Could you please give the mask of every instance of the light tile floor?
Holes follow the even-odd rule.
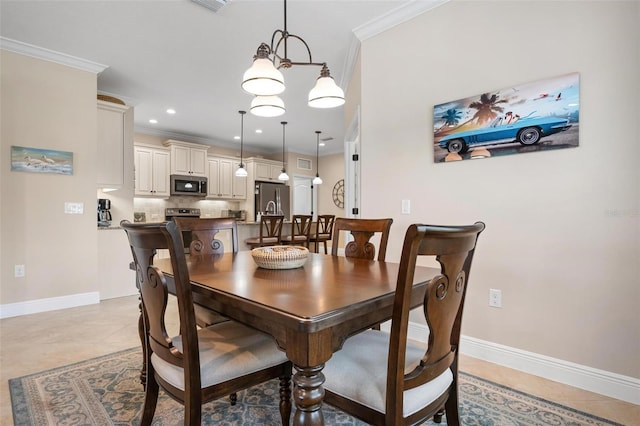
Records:
[[[99,304],[5,319],[0,320],[0,425],[12,425],[12,419],[8,380],[13,378],[107,354],[139,345],[137,325],[139,312],[138,299],[134,296],[103,301]],[[461,356],[460,365],[461,370],[567,406],[631,426],[640,424],[640,406],[635,405],[596,394],[466,356]],[[177,331],[177,320],[170,327]]]

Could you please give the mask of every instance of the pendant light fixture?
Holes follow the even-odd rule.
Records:
[[[250,110],[252,114],[262,117],[274,117],[282,115],[285,113],[285,108],[283,100],[277,96],[273,95],[267,96],[255,96],[251,104]]]
[[[282,121],[281,123],[283,127],[283,139],[282,164],[282,168],[281,173],[278,178],[281,181],[288,181],[289,177],[286,172],[285,165],[285,127],[287,123],[286,121]]]
[[[287,1],[284,0],[284,29],[278,29],[273,32],[270,45],[261,42],[256,52],[252,66],[244,73],[241,87],[247,92],[256,96],[252,102],[251,113],[258,116],[271,117],[284,114],[285,110],[283,101],[277,95],[285,91],[284,77],[279,69],[288,69],[295,65],[309,65],[321,67],[320,75],[308,97],[308,105],[315,108],[332,108],[345,104],[344,91],[335,83],[325,62],[313,62],[309,46],[301,37],[287,32]],[[295,39],[303,45],[308,55],[308,61],[293,61],[288,56],[288,38]],[[269,100],[261,99],[268,96]],[[281,47],[283,52],[279,53]],[[257,105],[254,108],[254,101]]]
[[[320,178],[319,173],[319,138],[321,131],[314,131],[317,135],[317,144],[316,165],[316,175],[312,182],[315,185],[319,185],[323,183],[323,180]]]
[[[243,161],[243,134],[244,126],[243,122],[246,111],[238,111],[241,116],[241,134],[240,138],[241,142],[241,154],[240,163],[238,168],[235,172],[235,176],[240,177],[245,177],[248,175],[247,171],[244,166]]]

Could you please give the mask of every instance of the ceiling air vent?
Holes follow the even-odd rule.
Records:
[[[215,12],[219,11],[219,10],[232,0],[192,0],[192,2],[196,3],[205,7]]]

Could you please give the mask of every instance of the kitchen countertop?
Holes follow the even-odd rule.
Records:
[[[103,227],[98,226],[97,228],[99,231],[106,230],[122,230],[123,228],[119,226],[115,226]]]

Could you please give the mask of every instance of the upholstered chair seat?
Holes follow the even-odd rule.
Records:
[[[198,336],[200,359],[201,387],[207,387],[248,374],[287,362],[286,354],[278,349],[275,342],[271,337],[233,321],[229,321],[222,323],[216,324],[198,331]],[[179,389],[184,391],[184,374],[183,369],[164,360],[152,353],[151,361],[157,374],[169,383]],[[182,353],[182,336],[176,336],[172,340],[174,346]]]
[[[324,387],[333,393],[356,402],[379,412],[385,412],[389,340],[389,333],[377,330],[369,330],[347,339],[342,350],[336,352],[325,366],[323,372],[326,378]],[[404,392],[403,416],[407,417],[433,402],[447,390],[453,381],[453,373],[448,368],[435,379],[421,386]],[[425,347],[408,341],[406,354],[405,373],[412,371],[420,362],[426,351]]]

